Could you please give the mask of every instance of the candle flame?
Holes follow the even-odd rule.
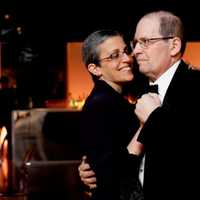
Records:
[[[85,98],[81,98],[79,97],[78,99],[72,98],[69,100],[69,108],[71,108],[77,110],[81,110],[83,106],[85,103]]]

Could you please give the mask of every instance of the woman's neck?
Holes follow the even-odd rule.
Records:
[[[109,85],[116,91],[121,94],[122,92],[122,86],[111,81],[103,79],[104,78],[99,79],[104,81]]]

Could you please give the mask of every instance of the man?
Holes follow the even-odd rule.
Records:
[[[195,179],[199,179],[198,140],[199,124],[197,116],[200,112],[200,105],[199,107],[200,97],[199,89],[200,83],[200,72],[190,69],[181,59],[185,48],[185,44],[182,21],[172,13],[164,11],[159,11],[146,14],[137,24],[135,36],[133,42],[134,53],[138,63],[140,72],[146,75],[149,79],[150,83],[158,84],[159,96],[162,104],[159,108],[151,94],[145,94],[138,100],[135,111],[141,122],[145,123],[140,133],[139,139],[145,146],[144,193],[146,199],[195,199],[199,199],[199,194],[198,187]]]

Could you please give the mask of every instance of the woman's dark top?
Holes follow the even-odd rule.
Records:
[[[83,153],[83,155],[87,155],[91,167],[95,172],[97,179],[98,188],[93,191],[92,199],[98,200],[131,199],[131,194],[138,183],[138,172],[140,160],[140,157],[129,154],[127,150],[127,146],[139,126],[139,122],[137,118],[134,114],[134,105],[130,104],[125,98],[105,82],[98,80],[96,83],[91,93],[86,101],[82,111],[81,130],[81,142]]]

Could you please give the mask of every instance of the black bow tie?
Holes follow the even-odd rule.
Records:
[[[158,95],[158,85],[156,84],[152,85],[146,85],[145,87],[141,88],[141,89],[138,94],[137,98],[139,98],[144,94],[151,92],[152,93],[157,93]]]
[[[146,90],[147,94],[149,92],[153,93],[157,93],[158,95],[158,85],[156,84],[154,85],[148,85],[147,89]]]

